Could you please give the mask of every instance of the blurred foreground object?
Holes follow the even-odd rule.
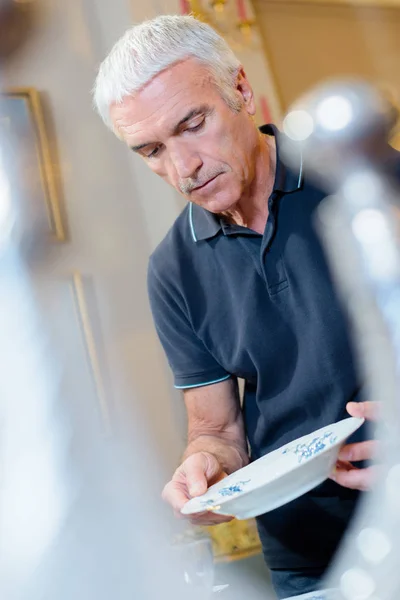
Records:
[[[178,557],[173,554],[168,543],[167,525],[161,513],[159,498],[150,473],[143,465],[143,454],[153,473],[157,469],[150,435],[149,443],[138,452],[135,433],[122,426],[107,436],[98,413],[83,394],[71,398],[64,380],[63,366],[57,359],[57,352],[51,346],[46,330],[46,322],[41,316],[35,301],[30,275],[20,250],[22,241],[18,224],[19,213],[12,204],[10,190],[0,152],[0,358],[2,366],[0,381],[0,597],[9,600],[66,600],[83,597],[87,600],[127,600],[136,597],[144,600],[171,596],[181,599],[185,583]]]
[[[356,81],[331,83],[320,86],[297,102],[284,119],[283,128],[288,137],[301,148],[305,164],[310,174],[324,185],[327,190],[336,191],[346,185],[344,179],[364,167],[373,171],[382,171],[392,155],[392,150],[388,143],[391,132],[397,120],[397,111],[388,98],[365,82]],[[289,143],[286,151],[290,152]]]
[[[22,251],[24,236],[19,208],[14,202],[4,158],[4,146],[0,138],[0,358],[2,365],[0,379],[0,598],[10,600],[70,600],[75,597],[90,600],[119,600],[167,598],[183,599],[185,586],[179,557],[175,556],[168,542],[167,524],[160,511],[160,501],[152,477],[157,468],[150,435],[148,444],[137,451],[135,434],[122,424],[108,437],[98,415],[83,394],[70,398],[63,368],[46,330],[47,322],[40,313],[32,286],[31,276]],[[18,49],[28,37],[36,4],[20,4],[0,0],[0,63]]]
[[[326,587],[338,587],[335,598],[349,600],[397,600],[400,592],[400,575],[398,567],[400,556],[400,421],[400,259],[398,243],[397,207],[400,201],[399,179],[400,173],[399,155],[387,144],[396,118],[392,105],[374,88],[361,81],[346,81],[322,85],[297,102],[284,120],[284,130],[302,149],[305,172],[332,194],[320,207],[317,224],[324,242],[335,279],[350,317],[361,368],[366,379],[368,399],[382,402],[382,419],[377,428],[382,445],[379,459],[382,463],[374,489],[366,498],[342,546]],[[289,164],[294,160],[287,145],[286,158]]]

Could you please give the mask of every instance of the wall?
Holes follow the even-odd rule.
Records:
[[[282,105],[285,110],[302,93],[322,79],[337,76],[358,76],[381,83],[388,83],[400,92],[400,73],[398,67],[398,59],[400,51],[400,8],[388,8],[358,5],[354,6],[336,5],[328,0],[324,3],[292,2],[288,0],[256,0],[253,2]]]

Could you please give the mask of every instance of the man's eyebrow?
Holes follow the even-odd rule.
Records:
[[[176,135],[179,131],[182,126],[196,116],[203,113],[208,115],[210,112],[210,107],[207,105],[201,105],[201,106],[190,110],[172,129],[172,135]],[[145,147],[157,144],[157,142],[147,142],[135,146],[131,146],[131,151],[138,152]]]
[[[131,146],[131,150],[135,152],[138,152],[145,147],[155,143],[151,142],[148,142],[135,146]]]

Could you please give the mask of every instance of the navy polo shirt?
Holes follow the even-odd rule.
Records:
[[[296,169],[288,169],[279,157],[281,133],[269,124],[261,129],[265,135],[275,135],[277,151],[276,174],[273,189],[268,201],[269,215],[263,236],[242,226],[227,223],[224,219],[192,203],[188,204],[150,259],[148,280],[150,301],[157,331],[174,375],[176,387],[182,389],[206,385],[232,377],[244,378],[245,383],[243,414],[253,459],[316,429],[346,417],[346,402],[358,399],[360,386],[355,369],[349,335],[349,326],[334,289],[322,247],[314,227],[314,213],[325,194],[310,183],[300,155]],[[258,525],[266,560],[271,568],[293,568],[326,566],[337,546],[354,509],[358,493],[328,481],[304,496],[259,518]]]

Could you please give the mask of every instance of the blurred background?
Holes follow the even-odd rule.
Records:
[[[95,411],[107,434],[111,436],[122,419],[134,440],[136,464],[147,480],[143,488],[157,500],[161,489],[178,463],[185,444],[186,421],[180,393],[173,389],[171,376],[154,330],[147,299],[146,274],[148,257],[166,233],[185,204],[183,200],[152,173],[107,130],[92,109],[91,90],[99,64],[122,33],[135,22],[164,13],[193,13],[222,32],[240,58],[256,93],[258,123],[273,122],[279,125],[288,106],[313,85],[335,76],[359,76],[380,85],[396,103],[400,85],[400,0],[112,0],[2,0],[0,38],[0,88],[0,135],[5,145],[4,159],[12,195],[22,211],[24,258],[28,262],[31,287],[55,355],[62,368],[63,396],[79,409],[84,405]],[[232,522],[209,531],[213,541],[217,586],[233,585],[243,572],[257,573],[253,592],[264,598],[269,576],[262,559],[253,522]],[[171,535],[184,526],[171,522]]]

